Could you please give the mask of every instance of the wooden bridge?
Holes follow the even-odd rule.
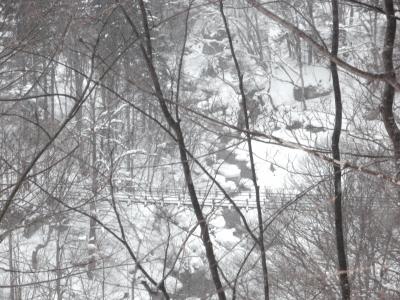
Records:
[[[191,199],[186,189],[156,189],[148,187],[141,187],[125,186],[113,189],[115,202],[128,206],[137,205],[154,205],[159,207],[172,205],[179,206],[191,206]],[[332,205],[333,195],[310,192],[300,196],[293,190],[274,190],[272,191],[260,191],[260,197],[261,207],[265,210],[273,210],[285,207],[289,210],[302,210],[300,211],[314,210],[319,207]],[[64,196],[60,195],[56,196],[61,199],[70,198],[73,202],[77,200],[89,203],[94,201],[102,207],[101,203],[111,203],[111,191],[105,187],[94,196],[90,185],[77,185],[73,184],[69,187],[63,186]],[[205,207],[220,207],[231,208],[233,205],[225,196],[222,192],[214,188],[212,189],[196,190],[197,196],[201,205]],[[250,209],[256,208],[256,196],[254,191],[237,191],[229,193],[230,197],[239,208]],[[358,203],[364,203],[367,199],[369,204],[377,208],[393,208],[395,205],[383,200],[382,196],[377,198],[369,195],[360,195],[352,198],[357,200]],[[371,201],[372,198],[377,201]]]
[[[182,189],[181,190],[173,189],[169,190],[153,189],[140,189],[132,187],[124,187],[124,190],[119,189],[114,191],[114,198],[117,203],[123,203],[128,206],[140,204],[145,206],[149,205],[153,205],[161,207],[170,205],[181,206],[192,206],[190,197],[187,191]],[[327,206],[331,204],[333,200],[332,195],[324,195],[310,192],[300,196],[293,191],[283,190],[278,191],[268,191],[260,192],[260,199],[261,205],[264,210],[272,210],[281,208],[290,205],[287,209],[292,210],[313,210],[322,206]],[[221,191],[215,190],[197,190],[197,196],[201,205],[207,207],[222,207],[231,208],[232,204]],[[239,208],[252,209],[256,208],[256,199],[255,192],[247,191],[236,192],[230,193],[230,197]],[[97,201],[102,201],[111,202],[111,196],[109,192],[104,191],[96,197]],[[88,200],[93,197],[93,193],[89,191],[76,193],[75,197]],[[356,197],[359,202],[367,199],[371,199],[370,195],[353,197],[354,200]],[[373,205],[382,208],[383,202],[376,201]]]

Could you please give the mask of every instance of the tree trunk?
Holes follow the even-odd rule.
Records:
[[[394,117],[393,108],[395,89],[389,83],[385,83],[382,99],[381,113],[386,130],[393,145],[393,149],[394,153],[396,170],[396,181],[400,180],[400,131]],[[393,0],[385,0],[385,9],[387,22],[384,43],[384,48],[382,54],[382,59],[385,73],[386,73],[394,80],[396,80],[395,70],[393,64],[393,50],[395,42],[396,32],[396,23]]]
[[[62,297],[63,294],[61,286],[62,270],[62,246],[61,248],[60,243],[61,233],[59,229],[57,231],[56,250],[56,273],[57,277],[56,282],[56,286],[57,300],[62,300],[63,296]],[[58,222],[58,227],[60,227],[62,222]]]
[[[92,190],[93,198],[90,204],[90,215],[96,216],[96,202],[98,190],[97,183],[97,171],[96,167],[97,155],[97,141],[95,129],[96,113],[96,106],[95,99],[93,99],[92,108],[93,123],[92,124],[92,139],[91,143],[92,149],[91,148],[92,156],[92,161],[91,165],[92,169]],[[89,238],[88,245],[90,245],[89,254],[89,258],[88,273],[90,279],[92,274],[96,267],[96,260],[95,255],[97,243],[96,232],[96,221],[90,217],[89,226]]]
[[[338,261],[338,268],[342,297],[342,299],[346,300],[350,299],[351,291],[348,276],[347,260],[346,257],[344,235],[342,209],[342,180],[341,167],[338,165],[334,165],[334,185],[335,199],[334,203],[335,217],[335,221],[336,241]],[[331,69],[335,102],[335,123],[332,138],[332,153],[333,159],[340,161],[340,148],[339,144],[342,127],[342,105],[340,85],[338,74],[337,65],[333,62],[331,62]],[[332,32],[332,55],[337,56],[338,52],[339,34],[339,25],[338,4],[337,0],[332,0],[333,29]]]
[[[14,267],[13,260],[13,248],[12,237],[12,233],[10,233],[8,238],[9,242],[9,260],[10,278],[10,300],[15,300],[15,287],[14,287],[16,283],[15,278],[15,274],[13,271]]]
[[[314,10],[314,1],[312,0],[308,0],[307,3],[308,14],[312,25],[310,29],[311,34],[312,38],[315,38],[315,33],[314,35],[315,29]],[[308,63],[310,66],[313,62],[313,54],[314,50],[312,46],[309,44],[306,46],[308,47],[307,52],[308,50]]]

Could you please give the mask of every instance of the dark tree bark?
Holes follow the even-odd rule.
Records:
[[[311,24],[312,25],[310,29],[311,31],[311,36],[314,40],[315,38],[315,27],[314,8],[314,0],[308,0],[307,3],[308,16],[309,16]],[[309,44],[308,45],[308,63],[310,66],[313,62],[314,55],[314,51],[313,47]]]
[[[61,233],[59,229],[57,230],[56,247],[56,277],[57,275],[56,284],[56,290],[57,300],[62,300],[63,298],[63,292],[61,284],[62,274],[62,257],[63,251],[61,243]],[[61,226],[61,222],[59,222],[57,226]]]
[[[15,277],[16,273],[14,271],[14,267],[13,250],[12,233],[10,233],[8,237],[9,245],[8,243],[9,251],[9,268],[11,272],[10,273],[10,300],[15,300],[15,287],[14,287],[16,283]]]
[[[395,90],[389,83],[385,83],[382,99],[381,113],[386,130],[393,145],[396,169],[396,180],[400,181],[400,131],[394,117],[393,109]],[[393,0],[385,0],[386,25],[386,29],[384,43],[384,48],[382,54],[382,59],[385,73],[393,80],[396,80],[396,76],[393,63],[393,52],[396,34],[396,21]]]
[[[90,204],[89,210],[91,215],[96,216],[96,202],[98,195],[98,177],[96,165],[97,159],[97,139],[95,130],[96,112],[96,105],[94,101],[91,104],[92,114],[93,118],[91,128],[91,134],[92,132],[91,141],[91,161],[92,172],[91,176],[92,184],[91,188],[92,190],[93,198]],[[97,244],[96,227],[96,223],[94,219],[89,219],[89,240],[88,244],[92,246],[88,251],[89,256],[88,275],[91,280],[93,272],[96,268],[96,260],[95,255]]]
[[[346,300],[350,299],[351,295],[350,286],[348,276],[348,271],[345,247],[342,210],[342,178],[341,167],[338,165],[334,165],[334,184],[335,202],[334,200],[336,241],[338,261],[338,268],[342,297],[342,299]],[[331,69],[335,102],[335,123],[332,138],[332,153],[333,159],[340,161],[340,148],[339,144],[342,127],[342,105],[341,92],[337,66],[332,60],[331,63]],[[338,53],[339,35],[339,21],[338,0],[332,0],[332,14],[333,18],[332,39],[332,56],[336,57]]]

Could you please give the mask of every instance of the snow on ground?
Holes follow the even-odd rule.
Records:
[[[228,192],[232,192],[236,190],[237,188],[236,183],[230,180],[227,180],[225,176],[221,175],[216,175],[215,180]]]
[[[293,180],[293,176],[288,175],[287,169],[291,170],[291,169],[296,167],[300,162],[300,158],[304,157],[304,153],[298,150],[288,149],[282,148],[281,146],[271,145],[257,141],[253,143],[255,162],[258,180],[261,190],[266,189],[282,189],[288,186],[291,180]],[[271,168],[271,164],[276,167]],[[281,166],[277,166],[278,163]]]
[[[295,102],[293,95],[293,85],[301,86],[298,68],[294,67],[296,63],[289,60],[284,65],[278,63],[273,72],[273,76],[271,82],[271,89],[270,94],[276,104],[280,105],[291,104],[301,105],[301,102]],[[328,68],[304,65],[303,68],[303,72],[304,86],[311,85],[316,85],[320,84],[322,87],[329,88],[330,78],[330,72]]]
[[[222,164],[218,171],[219,173],[229,179],[239,177],[241,172],[241,171],[238,166],[231,164],[226,163]]]
[[[226,223],[224,218],[222,217],[224,216],[216,216],[216,217],[211,219],[209,223],[210,225],[215,227],[217,228],[221,228],[225,227]]]
[[[222,244],[224,247],[229,248],[233,248],[231,247],[237,244],[240,240],[240,238],[234,235],[235,229],[233,228],[229,228],[231,229],[224,229],[220,230],[215,233],[215,241],[218,243]]]

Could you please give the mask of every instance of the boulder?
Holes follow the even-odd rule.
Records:
[[[309,85],[304,87],[304,100],[312,99],[322,97],[330,94],[332,90],[325,89],[318,85],[317,86]],[[302,101],[302,88],[296,85],[293,89],[293,96],[296,101]]]

